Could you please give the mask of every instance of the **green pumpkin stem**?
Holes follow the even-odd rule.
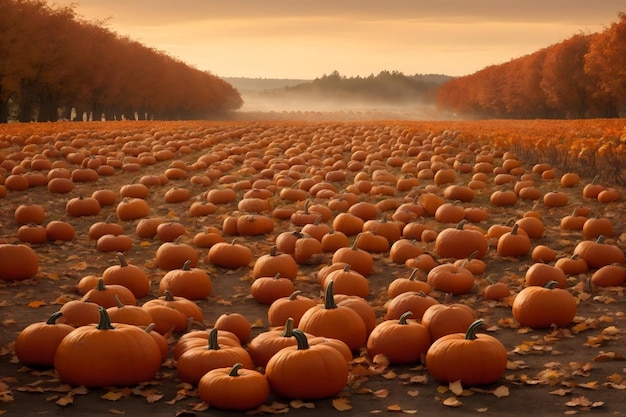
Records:
[[[296,329],[294,330],[293,331],[293,335],[296,339],[297,343],[297,350],[305,350],[310,348],[307,337],[301,330],[297,329]]]
[[[296,300],[299,295],[303,293],[302,292],[301,290],[296,290],[290,294],[288,298],[291,301]]]
[[[99,322],[97,326],[96,325],[96,329],[101,330],[111,330],[116,328],[111,324],[110,318],[105,308],[101,307],[99,307]]]
[[[244,366],[240,363],[235,363],[237,364],[234,364],[229,373],[228,376],[233,377],[237,377],[239,376],[238,371]]]
[[[293,336],[294,326],[294,319],[290,316],[286,321],[284,329],[281,335],[281,336],[286,337],[291,337]]]
[[[208,342],[208,349],[211,350],[217,350],[221,349],[218,342],[218,330],[217,328],[213,328],[209,333]]]
[[[404,325],[408,324],[407,322],[408,318],[412,316],[413,315],[412,311],[407,311],[401,315],[398,321],[398,324]]]
[[[46,322],[46,324],[52,325],[56,324],[56,320],[64,314],[60,311],[58,311],[49,316],[49,317]]]
[[[483,322],[483,320],[481,319],[477,319],[469,326],[465,334],[465,339],[468,340],[475,340],[477,337],[476,333],[478,329],[482,326]]]
[[[544,288],[551,289],[559,285],[559,283],[558,282],[554,280],[549,280],[544,286]]]
[[[331,280],[329,280],[324,294],[324,308],[328,310],[329,309],[333,309],[337,308],[337,305],[334,299],[334,282],[331,278]]]

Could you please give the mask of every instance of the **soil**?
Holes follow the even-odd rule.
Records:
[[[338,397],[310,402],[291,401],[271,395],[266,406],[247,414],[284,414],[307,416],[326,414],[356,415],[400,413],[430,416],[466,414],[515,416],[522,414],[560,415],[567,414],[626,415],[626,346],[622,332],[626,328],[624,287],[590,288],[585,283],[589,273],[569,278],[569,289],[578,299],[578,313],[573,323],[567,327],[536,330],[521,327],[511,316],[511,298],[498,302],[485,302],[481,296],[487,274],[507,283],[515,295],[522,288],[525,270],[533,263],[530,257],[503,258],[491,247],[486,257],[487,272],[476,279],[476,286],[470,294],[454,297],[453,301],[471,305],[486,323],[481,331],[500,339],[508,351],[508,368],[501,380],[489,386],[465,387],[435,381],[421,363],[401,366],[374,363],[364,350],[355,354],[350,382]],[[193,387],[178,381],[174,360],[166,360],[156,378],[148,383],[128,388],[88,389],[67,386],[60,381],[53,369],[31,369],[20,364],[12,349],[17,334],[30,323],[43,321],[67,300],[80,298],[73,286],[85,275],[100,275],[105,268],[117,262],[114,254],[98,252],[86,233],[90,225],[115,213],[115,206],[104,207],[98,216],[70,218],[65,214],[65,202],[79,193],[89,195],[96,189],[117,190],[146,173],[162,173],[172,161],[164,161],[135,172],[118,172],[92,183],[78,183],[71,195],[51,194],[43,187],[23,192],[10,192],[0,203],[1,242],[16,242],[17,225],[12,213],[19,204],[40,204],[47,208],[47,220],[64,219],[72,223],[78,233],[72,242],[51,242],[33,246],[40,259],[39,273],[32,279],[19,282],[0,282],[0,414],[25,416],[46,415],[145,415],[164,416],[187,415],[234,415],[230,412],[206,408],[196,395]],[[205,269],[213,279],[213,292],[209,298],[197,302],[203,311],[208,329],[222,313],[238,312],[246,316],[253,325],[252,337],[267,329],[267,306],[256,303],[249,295],[252,266],[233,270],[217,268],[208,262],[205,249],[200,250],[199,267]],[[589,206],[592,212],[610,218],[616,230],[610,241],[624,249],[626,244],[621,238],[626,231],[623,200],[607,204],[583,200],[582,183],[566,190],[570,198],[568,207],[541,210],[546,229],[542,238],[533,240],[533,245],[548,244],[562,256],[568,256],[581,238],[580,231],[562,231],[559,226],[560,219],[581,203]],[[193,219],[187,212],[188,203],[163,204],[163,194],[174,185],[185,186],[197,197],[208,189],[185,180],[178,180],[150,190],[151,216],[164,216],[187,225],[188,239],[210,225],[221,227],[223,218],[237,208],[231,205],[222,207],[214,215]],[[392,264],[387,253],[375,255],[375,269],[370,277],[371,301],[380,320],[384,319],[387,286],[393,278],[409,276],[411,270],[402,264]],[[134,239],[133,248],[125,254],[131,263],[142,266],[152,281],[151,294],[142,301],[159,296],[158,283],[163,273],[154,263],[154,254],[161,241],[139,240],[134,231],[136,221],[122,222],[127,234]],[[327,253],[320,264],[302,266],[295,287],[318,300],[321,294],[315,276],[319,268],[331,258]],[[533,202],[520,201],[512,208],[490,208],[490,219],[479,225],[484,228],[518,217],[533,207]],[[277,222],[272,234],[245,240],[257,257],[265,253],[278,233],[296,228],[286,222]],[[489,207],[488,194],[479,194],[471,205]],[[543,191],[559,187],[556,179],[542,183]],[[423,220],[439,230],[450,225],[438,225],[432,217]],[[191,162],[196,161],[197,153],[176,157]],[[433,253],[433,243],[423,243],[423,250]],[[444,294],[433,292],[433,296],[443,303]],[[301,208],[302,203],[280,203]]]

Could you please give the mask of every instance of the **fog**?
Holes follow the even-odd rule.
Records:
[[[433,106],[420,103],[392,104],[381,101],[359,101],[352,99],[330,99],[326,97],[317,97],[310,95],[305,96],[292,94],[270,94],[254,91],[240,91],[244,104],[237,113],[240,118],[265,119],[263,118],[293,120],[308,119],[315,120],[319,119],[346,120],[448,120],[455,117],[451,115],[439,113]]]

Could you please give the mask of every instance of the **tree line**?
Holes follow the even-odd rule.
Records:
[[[396,104],[420,101],[425,102],[434,101],[434,94],[437,88],[444,82],[452,78],[444,75],[426,74],[406,75],[398,71],[383,70],[376,75],[372,74],[367,77],[356,76],[352,77],[343,76],[337,70],[319,77],[310,82],[303,83],[286,87],[280,93],[295,94],[317,95],[332,99],[371,100]]]
[[[570,119],[623,117],[626,112],[626,13],[618,13],[619,19],[602,32],[593,34],[577,34],[561,42],[500,65],[493,65],[467,76],[456,78],[442,85],[437,92],[437,103],[440,109],[454,112],[459,115],[477,118],[557,118]]]
[[[94,120],[107,119],[153,119],[164,120],[209,118],[239,109],[243,103],[239,92],[228,83],[218,77],[190,66],[166,54],[109,30],[103,22],[89,22],[77,16],[73,7],[51,7],[41,0],[0,0],[0,124],[14,119],[21,122],[90,118]]]

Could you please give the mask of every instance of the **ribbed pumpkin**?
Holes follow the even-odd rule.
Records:
[[[405,313],[398,319],[385,320],[380,323],[373,329],[368,338],[367,343],[367,351],[370,357],[381,354],[388,358],[390,364],[407,364],[420,361],[421,356],[426,353],[431,343],[431,338],[426,327],[414,320],[408,320],[412,313],[410,311]]]
[[[575,297],[565,289],[555,288],[558,282],[554,281],[550,281],[544,286],[530,286],[523,289],[518,293],[513,302],[512,309],[513,317],[523,326],[534,328],[547,328],[553,325],[560,327],[566,326],[571,323],[575,316],[577,311],[577,302]]]

